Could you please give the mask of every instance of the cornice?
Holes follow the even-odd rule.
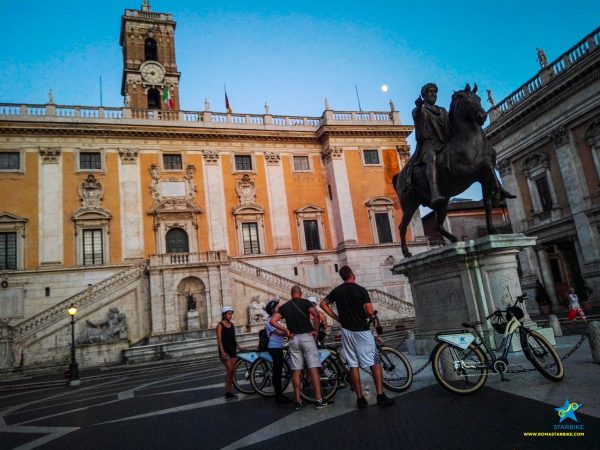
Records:
[[[343,137],[388,137],[407,138],[412,132],[414,128],[413,126],[379,126],[375,127],[371,126],[357,126],[353,125],[349,126],[339,125],[324,125],[317,130],[317,134],[320,140],[330,136]]]

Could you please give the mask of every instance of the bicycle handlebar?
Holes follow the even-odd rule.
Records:
[[[486,321],[493,317],[498,316],[503,314],[501,313],[506,313],[509,309],[515,306],[519,303],[523,303],[528,297],[527,293],[523,293],[522,295],[518,296],[517,297],[515,301],[512,305],[510,304],[504,309],[497,308],[495,311],[486,317]]]

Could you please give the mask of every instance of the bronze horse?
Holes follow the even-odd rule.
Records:
[[[468,83],[463,90],[454,92],[450,106],[449,117],[449,138],[437,158],[436,164],[439,190],[444,201],[431,205],[429,188],[423,163],[409,169],[409,164],[393,177],[392,182],[399,198],[403,213],[400,229],[402,251],[405,257],[411,256],[406,243],[406,230],[414,213],[420,205],[432,208],[435,213],[436,222],[439,232],[452,242],[458,242],[457,238],[442,227],[446,217],[449,199],[463,192],[476,182],[481,184],[486,217],[486,223],[489,234],[495,234],[491,215],[493,206],[500,187],[495,174],[496,156],[495,150],[482,131],[482,127],[488,115],[481,105],[481,100],[477,94],[477,84],[472,90]]]

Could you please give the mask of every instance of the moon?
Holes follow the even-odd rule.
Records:
[[[388,91],[388,85],[384,84],[382,85],[381,86],[381,90],[384,94],[385,93]]]

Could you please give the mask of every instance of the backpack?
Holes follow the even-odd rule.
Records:
[[[269,334],[267,332],[265,327],[259,331],[259,336],[258,351],[267,351],[270,338]]]

